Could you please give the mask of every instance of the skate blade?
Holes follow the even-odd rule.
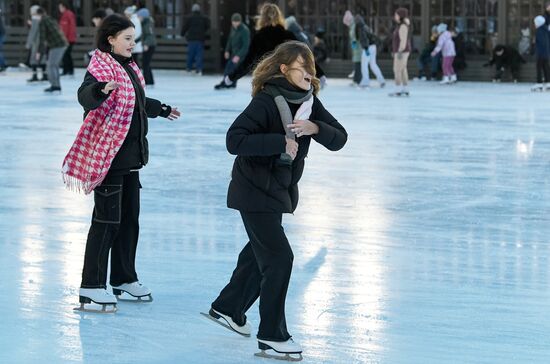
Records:
[[[134,296],[124,291],[122,295],[118,295],[114,296],[116,297],[118,301],[126,302],[139,303],[149,303],[153,301],[153,298],[151,294],[143,296],[137,297]]]
[[[262,350],[258,353],[253,354],[258,357],[265,358],[273,359],[292,362],[297,362],[302,360],[303,358],[301,353],[291,354],[284,354],[280,353],[279,355],[269,353],[264,350]]]
[[[200,314],[209,319],[226,328],[233,332],[238,334],[244,337],[249,337],[252,335],[241,333],[235,330],[229,325],[223,321],[220,321],[224,319],[221,319],[219,320],[209,315],[208,313],[200,312]]]
[[[95,304],[97,303],[87,304],[91,306],[85,306],[85,304],[81,303],[80,307],[76,307],[72,309],[75,311],[83,312],[96,313],[107,314],[116,313],[117,309],[116,304]],[[108,307],[113,307],[109,309],[108,308]],[[93,308],[96,307],[98,308]]]

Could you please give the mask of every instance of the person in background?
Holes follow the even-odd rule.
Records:
[[[250,30],[242,21],[242,16],[238,13],[233,14],[231,19],[232,25],[228,40],[225,48],[224,57],[226,61],[224,72],[224,78],[236,69],[236,67],[246,58],[250,44]],[[214,87],[217,90],[228,88],[235,88],[237,84],[237,80],[230,85],[226,85],[223,79],[220,83]]]
[[[69,6],[67,1],[60,1],[58,7],[59,11],[61,15],[59,21],[59,26],[65,37],[68,43],[62,62],[62,66],[63,70],[61,75],[74,75],[74,66],[72,56],[72,48],[76,41],[77,35],[76,22],[76,18],[74,12],[70,10]]]
[[[43,90],[47,93],[61,92],[59,68],[60,63],[67,47],[68,43],[64,35],[55,21],[45,13],[44,8],[38,8],[37,13],[40,19],[39,32],[39,50],[48,49],[47,62],[47,69],[48,79],[51,85],[50,87]],[[36,56],[37,61],[41,59],[42,54],[37,51]]]
[[[362,77],[361,68],[361,59],[363,52],[362,48],[360,46],[356,36],[356,28],[355,19],[353,15],[349,9],[344,13],[343,22],[349,29],[349,33],[350,45],[352,52],[352,60],[354,67],[352,72],[349,77],[353,79],[352,86],[357,85],[361,82]]]
[[[535,42],[536,59],[537,83],[532,89],[534,91],[544,91],[546,82],[546,88],[549,88],[550,78],[550,70],[549,66],[550,52],[550,40],[548,36],[548,30],[545,25],[545,18],[542,16],[538,16],[534,18],[534,23],[536,27]]]
[[[439,60],[441,57],[439,53],[434,57],[431,56],[431,53],[434,49],[436,45],[438,36],[437,28],[438,27],[434,25],[431,30],[431,34],[429,42],[425,44],[417,59],[417,64],[419,71],[418,76],[419,80],[424,81],[431,79],[436,79],[439,68]],[[425,72],[428,67],[430,71],[429,75]]]
[[[142,27],[143,59],[142,57],[143,76],[144,74],[145,83],[147,87],[152,87],[154,84],[154,80],[151,68],[151,61],[157,45],[156,38],[154,32],[154,21],[149,12],[148,8],[142,8],[137,11],[137,16],[141,23]]]
[[[385,87],[385,80],[379,67],[376,62],[377,48],[377,44],[380,43],[380,39],[375,35],[373,31],[365,22],[363,17],[359,15],[355,15],[356,36],[362,49],[361,62],[361,67],[362,79],[359,85],[362,88],[366,88],[370,87],[370,81],[369,68],[374,73],[381,88]]]
[[[483,67],[495,66],[495,74],[492,82],[500,82],[506,69],[510,69],[514,83],[518,82],[520,68],[521,64],[526,62],[516,49],[506,45],[498,44],[493,50],[491,59],[487,63],[483,64]]]
[[[450,33],[452,33],[452,39],[454,43],[456,55],[453,63],[453,67],[455,71],[460,71],[464,70],[467,66],[466,59],[466,46],[463,32],[460,27],[455,27],[454,31]]]
[[[210,20],[205,16],[201,14],[201,9],[199,4],[194,4],[192,7],[192,15],[186,19],[181,32],[181,36],[186,37],[188,46],[187,63],[187,72],[191,72],[195,64],[195,71],[197,75],[202,76],[203,66],[204,45],[207,33],[210,28]]]
[[[28,84],[35,84],[38,82],[44,82],[48,80],[46,72],[46,51],[40,49],[39,29],[40,25],[40,17],[37,12],[40,6],[36,5],[30,6],[30,12],[31,18],[28,22],[30,27],[26,42],[25,48],[29,51],[29,65],[32,70],[32,77],[27,80]],[[38,69],[41,69],[41,78],[38,77]],[[41,58],[37,59],[36,54],[41,54]]]
[[[92,15],[91,19],[92,23],[95,28],[99,28],[103,19],[107,16],[106,10],[102,8],[98,8]],[[84,54],[84,62],[86,65],[90,63],[89,62],[95,51],[95,49],[93,49]]]
[[[395,84],[396,90],[388,95],[391,96],[409,96],[409,92],[407,87],[408,83],[408,75],[407,66],[408,58],[412,49],[411,44],[412,31],[411,26],[411,22],[409,18],[409,11],[405,8],[398,8],[394,14],[394,19],[397,25],[393,33],[392,40],[393,64],[395,79]]]
[[[6,64],[3,52],[3,46],[6,34],[2,16],[2,11],[0,8],[0,72],[3,72],[7,69]]]
[[[432,57],[436,56],[441,51],[443,58],[443,63],[442,67],[443,71],[443,80],[439,83],[444,84],[448,84],[457,82],[457,77],[455,72],[453,66],[454,59],[456,55],[455,47],[454,43],[452,39],[452,35],[448,28],[447,24],[443,23],[438,25],[437,30],[439,35],[436,47],[431,54]]]
[[[136,13],[138,7],[134,6],[128,6],[124,11],[124,15],[134,24],[135,32],[135,45],[132,51],[132,57],[136,64],[140,65],[140,57],[143,52],[143,35],[142,26],[140,21]]]

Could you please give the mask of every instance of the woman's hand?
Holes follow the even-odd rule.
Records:
[[[109,94],[110,91],[114,90],[120,86],[119,84],[114,81],[109,81],[104,87],[101,91],[105,94]]]
[[[298,143],[293,139],[289,138],[285,138],[286,140],[286,153],[291,156],[291,157],[293,161],[296,157],[298,150]]]
[[[293,124],[289,124],[288,126],[291,131],[295,133],[297,137],[313,135],[318,134],[319,130],[319,127],[314,123],[308,120],[294,120]]]
[[[174,107],[173,109],[172,107],[170,114],[166,117],[170,120],[174,120],[180,117],[181,116],[181,112],[176,108],[178,107]]]

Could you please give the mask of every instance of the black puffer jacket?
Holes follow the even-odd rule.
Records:
[[[186,37],[187,41],[205,41],[207,33],[210,27],[210,20],[199,12],[193,12],[192,15],[187,18],[182,28],[181,35]]]
[[[131,59],[125,57],[114,55],[114,57],[124,68],[132,81],[136,94],[136,101],[129,130],[127,136],[112,163],[110,169],[110,174],[122,174],[126,173],[131,169],[138,169],[147,164],[149,155],[148,143],[146,137],[148,130],[148,117],[153,118],[158,116],[167,117],[171,111],[171,107],[163,104],[159,101],[155,99],[147,98],[137,76],[129,64]],[[78,91],[78,97],[79,103],[84,107],[84,119],[89,111],[97,108],[110,96],[105,94],[101,91],[105,86],[106,82],[100,82],[87,71],[84,80]]]
[[[297,40],[293,33],[287,30],[282,26],[279,25],[275,26],[267,26],[257,31],[252,38],[247,56],[245,58],[232,73],[228,75],[229,79],[234,82],[238,80],[252,70],[265,54],[274,50],[279,45],[290,40]],[[316,64],[316,77],[320,78],[325,75],[323,70]]]
[[[289,213],[295,211],[298,201],[298,183],[302,175],[304,167],[304,160],[307,155],[311,139],[334,151],[341,149],[347,141],[347,134],[344,128],[338,122],[323,106],[315,96],[310,120],[319,126],[319,133],[314,136],[304,136],[297,139],[299,146],[297,155],[291,166],[278,163],[279,155],[285,152],[286,145],[285,134],[277,108],[273,98],[268,94],[261,92],[253,98],[249,105],[237,118],[227,132],[226,143],[229,152],[238,156],[235,160],[228,192],[228,207],[247,212],[274,212]],[[300,105],[289,104],[292,114],[296,113]]]

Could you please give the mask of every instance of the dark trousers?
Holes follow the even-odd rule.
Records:
[[[65,75],[70,75],[74,74],[74,66],[72,56],[72,51],[73,43],[69,44],[64,54],[62,61],[62,70],[63,68],[62,74]]]
[[[361,62],[354,62],[354,74],[353,81],[354,83],[358,84],[360,83],[362,79],[362,75]]]
[[[249,240],[239,255],[237,265],[228,284],[212,304],[212,308],[231,317],[238,324],[243,326],[246,322],[246,312],[259,296],[260,323],[257,338],[272,341],[287,341],[290,337],[286,327],[285,308],[285,301],[291,273],[294,256],[281,224],[282,218],[282,213],[249,213],[241,212],[242,217]]]
[[[111,265],[110,284],[114,286],[139,281],[135,269],[135,260],[139,231],[140,189],[139,172],[132,172],[126,175],[114,176],[108,175],[100,186],[94,190],[94,200],[95,204],[92,221],[88,236],[85,253],[81,288],[106,288],[107,265],[110,251],[111,255]]]
[[[226,62],[224,70],[224,78],[229,75],[233,73],[236,69],[239,64],[239,63],[236,64],[232,62],[232,57],[230,57]],[[237,84],[237,80],[235,80],[234,82],[235,86]]]
[[[548,63],[549,61],[548,59],[538,58],[537,59],[536,69],[537,73],[537,83],[542,83],[543,81],[549,84],[550,80],[550,68]]]
[[[144,51],[142,56],[143,62],[143,73],[146,85],[152,85],[154,84],[154,80],[151,68],[151,62],[153,55],[155,51],[155,46],[150,46],[147,51]]]
[[[504,74],[506,66],[507,67],[509,67],[513,79],[516,80],[519,78],[519,71],[520,71],[519,67],[520,67],[519,63],[517,64],[512,64],[508,66],[507,66],[502,63],[497,62],[495,65],[496,69],[495,76],[494,78],[498,80],[502,80],[501,79]]]
[[[203,67],[204,42],[200,41],[188,41],[187,67],[187,71],[191,71],[193,67],[193,63],[195,62],[196,70],[198,71],[202,71]]]

